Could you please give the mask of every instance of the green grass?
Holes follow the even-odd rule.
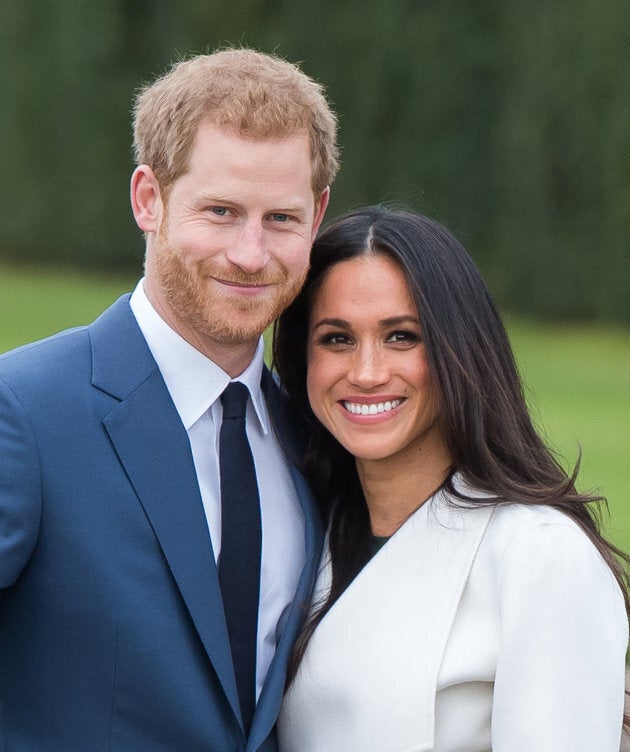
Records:
[[[526,386],[526,393],[536,422],[552,445],[563,458],[564,467],[571,467],[582,447],[582,469],[579,486],[584,490],[598,489],[609,498],[611,517],[604,520],[610,538],[626,550],[630,550],[630,505],[627,501],[630,474],[627,468],[630,460],[630,332],[626,329],[580,325],[559,327],[509,320],[508,325],[515,352]],[[58,269],[44,270],[0,266],[0,352],[67,327],[90,322],[120,294],[133,288],[135,281],[133,277],[86,274]]]
[[[88,274],[61,268],[39,269],[0,265],[0,352],[43,337],[65,328],[89,323],[122,293],[133,289],[135,282],[133,276]]]
[[[576,461],[581,447],[582,457],[579,487],[583,490],[596,489],[608,498],[611,518],[603,520],[609,537],[626,551],[630,551],[630,504],[628,498],[630,455],[630,331],[626,328],[589,325],[555,326],[509,321],[508,325],[514,349],[526,387],[526,393],[535,421],[549,442],[564,459],[563,465],[569,469]]]

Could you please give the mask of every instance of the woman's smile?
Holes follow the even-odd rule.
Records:
[[[349,399],[341,400],[340,403],[345,411],[347,411],[353,417],[357,416],[371,418],[377,418],[381,417],[386,418],[391,416],[392,412],[396,410],[403,401],[404,398],[386,397],[382,397],[378,399],[370,399],[359,397],[355,397]]]
[[[312,408],[317,417],[344,447],[361,461],[417,455],[416,449],[422,449],[423,461],[431,462],[438,457],[442,467],[445,448],[438,418],[440,402],[427,363],[420,322],[402,270],[396,262],[382,254],[369,254],[336,264],[326,275],[314,299],[310,322],[308,346],[308,393]]]

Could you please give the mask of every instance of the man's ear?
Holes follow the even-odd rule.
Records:
[[[315,205],[315,214],[311,242],[315,240],[318,230],[322,222],[329,202],[330,194],[330,188],[328,185],[323,191]]]
[[[134,171],[131,178],[130,195],[133,213],[137,226],[145,233],[156,233],[160,225],[163,209],[163,205],[159,183],[152,169],[147,165],[139,165]]]

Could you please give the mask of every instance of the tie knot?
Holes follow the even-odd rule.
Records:
[[[223,419],[230,418],[245,418],[247,401],[249,396],[249,391],[247,387],[240,382],[230,382],[222,394],[221,399],[223,410]]]

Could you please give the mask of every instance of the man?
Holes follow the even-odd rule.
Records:
[[[273,728],[281,699],[287,659],[308,599],[321,546],[322,528],[303,480],[285,457],[272,430],[270,415],[278,405],[277,389],[263,365],[262,332],[298,292],[306,272],[311,243],[322,220],[337,167],[336,123],[319,86],[289,63],[249,50],[227,50],[182,62],[138,96],[135,111],[136,168],[131,181],[132,209],[146,240],[145,276],[132,295],[121,298],[91,326],[65,332],[0,357],[0,746],[13,752],[116,752],[184,752],[273,751],[277,747]],[[241,555],[230,548],[233,565],[220,567],[229,545],[225,525],[231,514],[222,466],[233,450],[223,450],[223,391],[235,381],[245,385],[247,437],[243,439],[255,465],[253,510],[257,513],[255,596],[259,601],[235,619],[223,605],[242,595],[228,580]],[[253,623],[253,656],[243,660],[233,624]],[[251,674],[251,688],[242,690],[240,664]],[[247,524],[235,532],[245,538],[251,533]]]

